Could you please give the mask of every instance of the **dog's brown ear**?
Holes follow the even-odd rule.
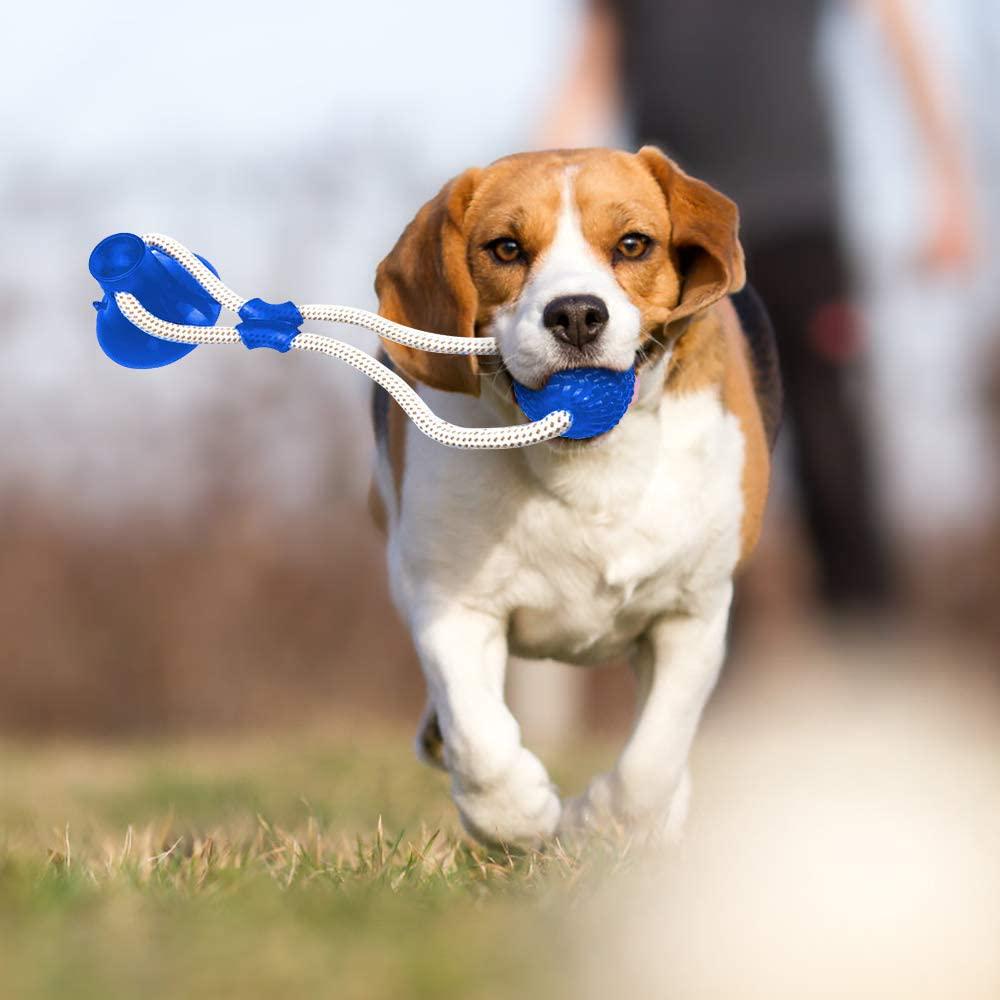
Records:
[[[739,240],[739,215],[737,207],[732,201],[708,185],[687,175],[657,147],[645,146],[637,154],[663,190],[671,220],[671,246],[681,279],[680,299],[670,316],[670,322],[698,312],[725,296],[740,290],[746,281],[744,255]]]
[[[474,167],[450,181],[435,198],[423,206],[377,269],[375,283],[381,315],[395,322],[426,331],[459,336],[474,336],[478,297],[467,262],[467,243],[464,227],[465,215],[474,193],[480,171]],[[395,364],[407,375],[434,388],[479,395],[479,371],[476,357],[440,355],[383,341],[386,350]]]

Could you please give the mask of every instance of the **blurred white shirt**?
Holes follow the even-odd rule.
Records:
[[[984,417],[982,375],[987,347],[1000,333],[1000,257],[989,247],[1000,224],[1000,119],[992,105],[1000,86],[1000,6],[993,0],[923,0],[911,4],[927,51],[932,54],[969,143],[969,154],[978,178],[977,205],[984,248],[971,274],[929,274],[916,260],[927,221],[926,155],[897,72],[872,21],[856,4],[834,4],[824,26],[820,65],[830,94],[839,158],[844,226],[871,334],[872,401],[886,497],[896,525],[910,538],[943,538],[987,515],[993,499],[992,447]]]

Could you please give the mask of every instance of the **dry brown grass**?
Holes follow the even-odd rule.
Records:
[[[38,505],[7,503],[0,535],[0,727],[9,732],[146,733],[205,725],[248,724],[300,715],[304,706],[328,708],[353,704],[392,714],[411,713],[422,694],[421,675],[386,594],[380,542],[358,508],[335,507],[305,523],[279,523],[275,514],[230,506],[228,518],[169,526],[138,521],[109,530],[85,529]]]
[[[596,844],[586,858],[560,848],[514,855],[473,845],[458,830],[441,776],[417,765],[406,752],[407,735],[388,727],[355,722],[330,726],[332,730],[247,739],[102,746],[79,744],[0,747],[0,997],[262,997],[327,996],[367,999],[408,997],[498,997],[551,994],[558,981],[549,950],[561,939],[556,913],[589,895],[597,873],[621,869],[630,859],[610,843]]]

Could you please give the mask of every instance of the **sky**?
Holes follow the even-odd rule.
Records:
[[[17,4],[4,16],[16,45],[7,45],[0,73],[6,98],[1,106],[3,133],[17,137],[16,148],[68,169],[84,164],[101,164],[138,144],[175,145],[191,150],[218,143],[237,143],[250,155],[276,155],[309,149],[321,135],[372,131],[417,133],[425,138],[431,159],[447,161],[476,150],[505,151],[510,140],[524,133],[528,119],[553,81],[572,41],[574,0],[504,0],[503,4],[438,0],[410,3],[311,2],[304,0],[222,2],[120,3],[96,0],[87,4],[57,3]]]
[[[85,269],[89,251],[100,238],[114,231],[165,232],[213,260],[230,284],[247,296],[375,307],[371,284],[375,266],[419,207],[456,171],[534,144],[534,130],[575,43],[575,0],[507,0],[501,5],[443,0],[409,3],[220,2],[94,3],[21,3],[5,13],[9,39],[0,66],[0,210],[6,237],[0,244],[0,302],[6,318],[0,348],[0,490],[12,483],[60,496],[70,493],[77,508],[110,518],[124,505],[181,507],[199,501],[210,473],[200,452],[210,447],[211,430],[230,420],[244,453],[239,469],[251,489],[268,490],[291,504],[308,501],[330,453],[330,435],[315,428],[334,406],[343,436],[365,441],[367,380],[323,358],[306,364],[202,348],[168,371],[138,373],[117,368],[96,349],[91,302],[99,293]],[[351,492],[366,490],[366,451],[354,446],[345,455]],[[340,328],[327,331],[373,351],[374,335]]]

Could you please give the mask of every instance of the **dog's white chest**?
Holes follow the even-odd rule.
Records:
[[[641,633],[651,618],[680,602],[683,590],[679,561],[664,540],[643,532],[626,533],[595,527],[581,530],[575,539],[551,535],[545,541],[526,533],[524,543],[537,543],[528,551],[522,550],[516,581],[511,590],[509,641],[513,653],[531,657],[550,657],[583,662],[612,656]]]
[[[513,558],[509,593],[512,599],[509,638],[512,650],[525,656],[548,656],[585,663],[621,653],[657,616],[690,607],[703,588],[731,575],[738,556],[742,502],[741,485],[743,441],[736,421],[722,409],[713,393],[668,402],[660,415],[661,436],[657,448],[643,458],[629,453],[629,441],[609,451],[607,461],[581,473],[570,500],[537,490],[524,505],[508,541]]]
[[[389,548],[394,591],[404,613],[429,603],[457,602],[507,619],[512,653],[587,663],[619,654],[658,616],[691,607],[701,590],[730,577],[738,558],[742,500],[743,438],[737,420],[722,407],[715,392],[707,391],[676,398],[667,397],[657,412],[630,414],[605,443],[570,453],[540,452],[531,457],[506,453],[448,453],[412,437],[400,523]],[[455,414],[471,424],[476,414]]]

